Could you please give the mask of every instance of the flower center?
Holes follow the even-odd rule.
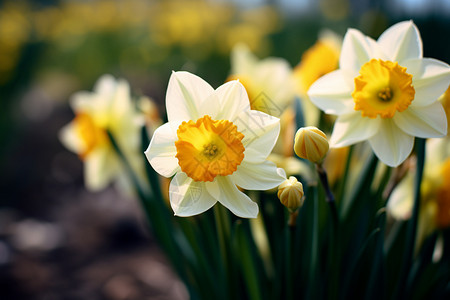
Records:
[[[359,76],[355,78],[355,88],[352,94],[355,104],[354,110],[361,110],[362,116],[371,118],[375,118],[379,115],[383,118],[393,118],[397,110],[401,112],[407,109],[414,99],[415,91],[412,85],[412,75],[406,73],[406,68],[400,66],[397,62],[385,61],[378,59],[372,59],[361,67]]]
[[[378,98],[382,101],[386,101],[387,102],[391,100],[393,95],[392,94],[390,87],[385,87],[387,88],[382,88],[378,94]]]
[[[243,161],[245,148],[242,143],[243,135],[232,122],[225,120],[213,120],[210,116],[206,115],[196,121],[183,122],[179,127],[177,131],[178,140],[175,143],[177,151],[176,157],[181,168],[188,176],[196,181],[213,181],[217,175],[224,176],[229,175],[236,171],[238,165]]]
[[[74,119],[75,128],[76,132],[83,144],[83,150],[79,154],[80,158],[83,159],[96,148],[103,144],[108,143],[108,138],[106,132],[95,124],[92,118],[89,114],[85,113],[78,113]]]

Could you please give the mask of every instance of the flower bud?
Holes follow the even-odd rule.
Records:
[[[329,148],[329,144],[326,135],[322,131],[315,127],[311,126],[307,127],[303,127],[298,130],[295,136],[295,140],[294,149],[295,153],[301,158],[307,159],[312,162],[317,163],[321,162],[327,153]]]
[[[302,183],[298,181],[295,177],[291,176],[287,179],[278,187],[278,197],[281,203],[290,210],[294,211],[303,205],[304,200],[303,198],[304,192]]]

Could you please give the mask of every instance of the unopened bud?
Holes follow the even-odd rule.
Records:
[[[308,127],[303,127],[298,130],[295,136],[295,140],[294,149],[295,153],[301,158],[307,159],[312,162],[316,163],[320,163],[323,159],[327,153],[329,149],[329,144],[326,135],[322,131],[315,127],[310,126]]]
[[[298,181],[295,177],[291,176],[286,180],[278,187],[278,197],[281,203],[290,210],[294,211],[303,205],[304,200],[303,198],[304,192],[302,183]]]

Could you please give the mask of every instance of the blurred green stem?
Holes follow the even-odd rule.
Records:
[[[316,169],[320,179],[322,185],[325,191],[326,195],[326,200],[330,208],[333,223],[333,227],[335,231],[335,234],[337,234],[339,219],[337,210],[336,203],[334,196],[330,188],[327,175],[325,170],[321,164],[316,164]]]
[[[133,169],[122,151],[110,131],[106,131],[112,145],[123,164],[127,173],[131,180],[136,190],[137,194],[146,215],[148,221],[151,225],[156,236],[172,261],[174,267],[178,272],[181,278],[187,283],[187,274],[184,272],[182,260],[179,254],[176,243],[173,238],[174,232],[173,227],[168,218],[168,213],[163,208],[164,203],[162,203],[162,199],[158,199],[157,201],[153,201],[142,188],[140,183]]]

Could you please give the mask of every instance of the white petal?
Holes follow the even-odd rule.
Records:
[[[120,169],[116,155],[111,149],[104,148],[100,148],[91,152],[86,158],[84,162],[84,172],[85,184],[88,190],[93,191],[99,191],[105,188],[113,179],[118,173]]]
[[[260,163],[255,164],[253,163],[249,163],[244,161],[238,166],[237,171],[233,173],[230,177],[233,182],[240,187],[244,189],[251,190],[266,190],[277,187],[279,185],[287,178],[279,174],[276,166],[273,162],[267,161]]]
[[[280,120],[277,118],[259,111],[250,110],[240,114],[233,122],[238,127],[238,131],[242,133],[245,136],[242,142],[246,150],[244,153],[244,160],[246,160],[250,153],[257,156],[250,158],[254,161],[264,161],[272,150],[277,140],[280,130]]]
[[[263,151],[263,153],[260,152],[260,149],[252,148],[253,147],[249,147],[245,149],[244,154],[244,159],[243,161],[251,163],[261,163],[267,159],[268,155],[266,155],[267,153],[267,151]]]
[[[169,122],[178,121],[196,120],[203,116],[199,115],[199,110],[204,100],[210,96],[215,90],[204,80],[197,76],[187,72],[173,72],[170,78],[166,95],[166,106]]]
[[[216,119],[227,120],[232,120],[238,116],[241,112],[250,110],[250,103],[245,87],[237,80],[233,80],[222,85],[215,91],[214,96],[218,102],[215,102],[214,105],[220,109],[217,115]]]
[[[422,51],[422,42],[419,31],[412,21],[404,21],[396,24],[387,29],[379,38],[377,42],[384,52],[388,56],[391,61],[400,61],[413,58],[420,58],[423,56]]]
[[[108,97],[114,94],[116,89],[116,81],[114,77],[108,74],[105,74],[100,77],[97,81],[94,87],[94,92]]]
[[[215,181],[206,185],[209,193],[223,205],[231,211],[234,215],[244,218],[256,218],[258,214],[259,210],[258,205],[254,202],[246,195],[238,190],[236,186],[231,180],[230,178],[222,176],[217,176]]]
[[[129,113],[132,108],[130,96],[130,89],[129,85],[126,81],[122,80],[117,81],[117,86],[114,94],[112,100],[111,106],[115,117],[118,118],[125,115]]]
[[[402,66],[407,68],[407,73],[413,75],[413,81],[412,83],[415,90],[415,98],[411,105],[414,106],[424,106],[429,105],[432,103],[446,91],[450,83],[450,66],[443,62],[434,59],[426,58],[424,59],[414,59],[402,62]]]
[[[405,132],[410,135],[424,138],[441,137],[446,135],[447,131],[447,120],[444,108],[440,102],[437,101],[428,106],[416,107],[411,106],[406,110],[400,113],[396,113],[393,119],[396,125]]]
[[[166,123],[155,130],[149,146],[145,152],[146,157],[153,168],[162,176],[169,177],[179,170],[178,160],[175,156],[177,152],[175,145],[175,141],[177,140],[177,136],[172,129],[170,123]]]
[[[369,37],[362,34],[359,30],[353,29],[349,29],[346,34],[345,34],[341,51],[340,62],[340,69],[345,70],[349,76],[354,77],[358,76],[361,66],[367,62],[372,58],[383,58],[379,47],[375,41]]]
[[[83,142],[80,137],[76,132],[76,130],[74,122],[73,121],[63,127],[59,132],[59,139],[63,145],[71,151],[75,153],[80,153],[84,151],[85,147]]]
[[[345,76],[342,70],[336,70],[321,77],[312,84],[308,91],[308,95],[314,104],[326,113],[339,115],[348,113],[352,111],[354,106],[354,102],[351,96],[353,85],[349,86],[345,79]]]
[[[234,46],[230,55],[231,61],[231,74],[239,75],[244,74],[252,73],[253,68],[258,63],[258,59],[249,49],[245,44],[240,43]]]
[[[389,119],[383,119],[378,133],[369,139],[370,144],[377,157],[388,166],[395,167],[401,164],[411,153],[414,143],[414,137],[405,133],[395,125],[393,120]]]
[[[180,172],[173,178],[170,184],[169,191],[170,203],[175,215],[184,217],[185,216],[193,216],[202,213],[212,207],[217,201],[208,193],[204,182],[195,182],[184,173]]]
[[[335,123],[330,141],[330,147],[342,147],[354,144],[368,139],[375,135],[378,131],[380,126],[380,118],[371,119],[371,118],[361,116],[361,112],[357,111],[356,112],[344,115],[338,117]]]
[[[95,94],[85,91],[78,91],[72,95],[69,102],[71,107],[74,112],[86,111],[86,110],[90,111],[94,101],[93,98],[95,98]]]
[[[279,117],[285,109],[293,100],[295,96],[296,83],[292,75],[292,69],[289,64],[285,59],[272,57],[268,57],[260,62],[256,67],[252,75],[259,88],[259,95],[254,95],[256,99],[250,99],[253,101],[257,100],[253,104],[264,106],[263,109],[253,108],[264,111],[274,116]]]

